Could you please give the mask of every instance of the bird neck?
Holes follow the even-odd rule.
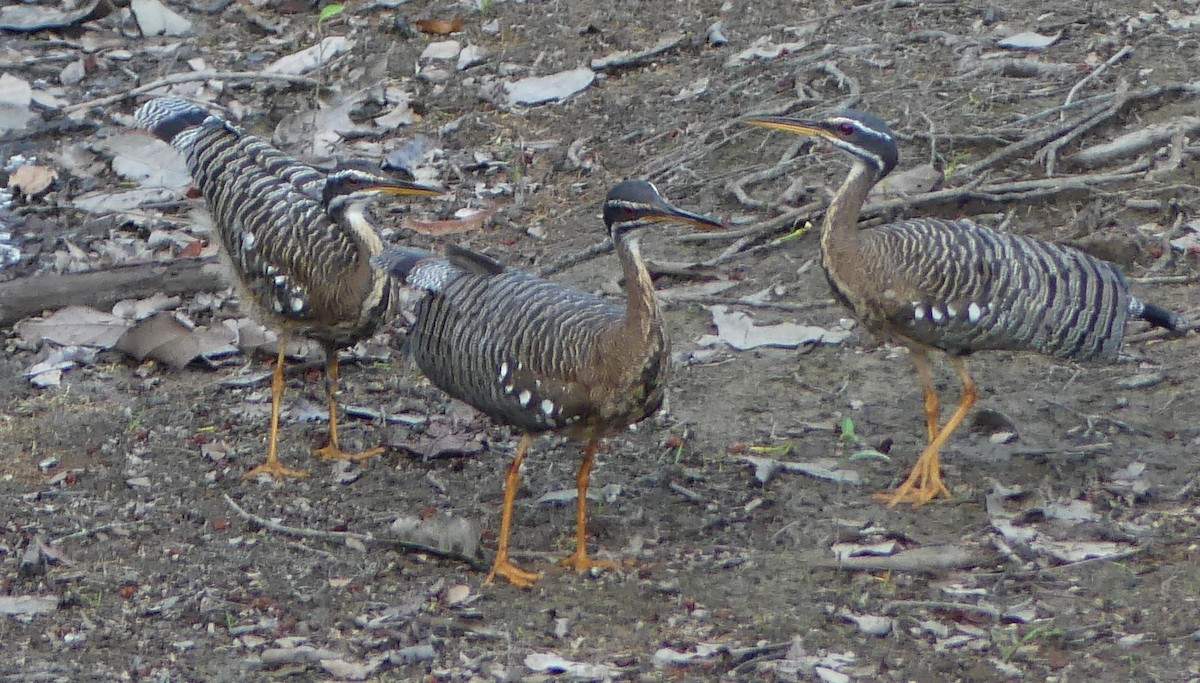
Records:
[[[649,339],[657,329],[661,328],[661,314],[651,278],[640,252],[640,246],[636,236],[630,235],[614,236],[614,247],[623,272],[626,296],[626,333],[635,335],[634,339],[643,340]]]
[[[853,269],[857,267],[860,235],[857,225],[866,196],[877,180],[876,171],[864,162],[856,161],[828,207],[821,232],[821,244],[823,263],[828,274],[836,282],[841,279],[837,276],[838,264],[846,264]]]
[[[332,218],[356,246],[353,251],[356,264],[353,274],[345,283],[353,292],[346,292],[350,299],[363,301],[361,312],[362,316],[370,316],[379,313],[389,304],[387,275],[371,267],[370,258],[383,252],[384,245],[374,227],[366,217],[366,203],[359,201],[351,201],[341,206],[335,207]]]

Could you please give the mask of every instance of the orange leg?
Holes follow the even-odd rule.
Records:
[[[267,460],[259,466],[245,473],[242,479],[248,479],[264,474],[280,478],[291,477],[309,477],[308,472],[293,470],[283,466],[277,455],[278,445],[278,433],[279,417],[282,397],[285,385],[283,371],[286,358],[286,336],[281,334],[278,341],[279,345],[279,351],[273,375],[272,390],[272,406],[269,435]]]
[[[941,409],[939,398],[932,379],[930,362],[926,351],[919,348],[910,348],[911,353],[924,393],[924,406],[927,428],[928,440],[931,444],[938,435]]]
[[[329,414],[329,445],[315,451],[315,456],[324,460],[345,460],[364,461],[385,452],[386,448],[380,447],[357,453],[348,453],[340,450],[338,438],[336,394],[338,390],[339,374],[339,364],[336,348],[326,347],[326,361],[325,376]]]
[[[512,511],[516,493],[519,485],[520,467],[534,438],[533,434],[525,434],[518,447],[517,453],[509,467],[506,479],[504,501],[502,510],[500,534],[496,556],[491,570],[484,583],[490,585],[497,576],[502,576],[518,587],[529,588],[540,578],[540,574],[522,570],[511,563],[508,558],[509,541],[511,533]]]
[[[968,372],[964,360],[959,357],[950,357],[959,376],[962,386],[962,395],[959,405],[946,424],[919,457],[909,477],[894,492],[877,494],[875,499],[887,502],[889,508],[901,503],[911,503],[914,507],[919,507],[939,496],[950,498],[952,494],[942,481],[940,467],[940,452],[950,436],[961,423],[978,399],[976,386]]]
[[[587,552],[587,537],[586,533],[587,511],[588,504],[586,495],[590,480],[590,473],[593,466],[598,443],[596,438],[588,440],[584,448],[584,459],[577,474],[577,538],[575,552],[561,562],[563,566],[574,569],[578,572],[585,572],[593,567],[612,568],[620,568],[621,564],[616,562],[597,560],[590,558]]]

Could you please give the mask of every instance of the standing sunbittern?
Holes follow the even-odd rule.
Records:
[[[149,101],[135,113],[138,124],[180,151],[212,214],[220,243],[238,283],[242,300],[254,303],[260,317],[278,331],[279,353],[273,376],[271,421],[266,462],[243,475],[307,476],[284,466],[277,456],[279,411],[284,385],[283,369],[288,338],[298,334],[320,341],[326,354],[325,376],[330,420],[328,445],[315,452],[321,458],[364,460],[383,451],[382,447],[359,453],[345,453],[339,446],[337,422],[338,349],[370,336],[393,303],[394,283],[370,266],[370,258],[383,251],[383,243],[366,217],[366,201],[380,195],[438,196],[439,190],[350,169],[327,174],[292,158],[260,139],[180,98],[164,97]]]
[[[862,229],[856,225],[868,191],[897,165],[898,150],[894,134],[881,119],[863,112],[845,111],[817,120],[769,116],[747,117],[748,124],[792,132],[822,140],[853,157],[852,168],[827,209],[820,237],[823,268],[835,294],[870,331],[908,346],[924,389],[924,405],[929,442],[908,478],[893,492],[876,496],[892,506],[901,503],[924,504],[939,496],[951,496],[940,475],[940,451],[977,400],[976,387],[965,366],[964,356],[983,350],[1031,351],[1066,359],[1111,361],[1117,357],[1128,319],[1136,318],[1176,331],[1184,322],[1173,313],[1131,297],[1124,277],[1116,267],[1077,250],[1030,237],[1002,233],[966,220],[910,219]],[[930,373],[929,348],[947,353],[962,383],[961,402],[944,426],[940,426],[940,403]]]
[[[513,506],[522,462],[535,434],[553,431],[584,441],[583,460],[577,475],[576,550],[562,564],[580,571],[617,565],[589,558],[586,541],[587,490],[598,441],[652,415],[661,406],[670,363],[669,348],[651,279],[640,254],[636,233],[657,223],[676,222],[713,230],[723,227],[715,221],[671,206],[648,181],[625,181],[609,192],[602,212],[625,278],[624,305],[510,269],[484,256],[452,246],[445,257],[408,249],[391,249],[375,259],[378,266],[410,285],[430,292],[419,304],[409,338],[416,363],[437,387],[479,409],[494,420],[520,429],[524,434],[507,474],[497,554],[487,582],[500,575],[521,588],[531,586],[540,576],[511,564],[508,553]]]

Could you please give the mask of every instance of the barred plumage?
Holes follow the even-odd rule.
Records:
[[[382,452],[380,448],[363,454],[346,454],[338,446],[336,412],[337,350],[371,334],[392,304],[394,285],[370,266],[370,258],[382,251],[384,245],[365,216],[365,201],[381,194],[433,196],[439,191],[402,181],[393,181],[349,168],[328,174],[288,156],[265,141],[182,99],[167,96],[149,101],[134,114],[137,123],[180,151],[213,216],[217,236],[241,290],[243,301],[254,304],[265,321],[278,329],[280,352],[276,368],[267,462],[246,475],[299,476],[303,474],[283,467],[276,457],[279,402],[283,387],[282,368],[287,338],[294,333],[316,339],[325,346],[327,388],[330,412],[330,445],[317,453],[328,458],[362,458]]]
[[[506,268],[485,256],[452,246],[445,257],[414,250],[393,248],[374,260],[377,266],[409,284],[430,291],[417,307],[416,321],[409,332],[411,350],[418,366],[440,389],[475,406],[496,421],[519,429],[525,434],[508,473],[498,552],[489,581],[499,574],[519,586],[531,586],[538,576],[510,564],[507,548],[519,468],[534,434],[554,430],[585,441],[584,460],[577,477],[577,548],[565,564],[579,571],[608,564],[591,560],[586,551],[586,493],[597,441],[653,414],[661,405],[669,367],[668,345],[648,272],[642,262],[634,233],[657,222],[670,221],[717,229],[720,223],[670,206],[648,182],[628,181],[614,187],[606,200],[604,216],[625,276],[627,295],[624,305]]]
[[[906,344],[911,350],[925,394],[926,423],[930,442],[906,481],[893,493],[881,496],[892,506],[904,501],[919,506],[940,495],[950,496],[940,477],[939,452],[978,397],[962,357],[980,350],[1031,351],[1071,360],[1113,360],[1118,356],[1128,319],[1137,318],[1177,331],[1184,323],[1177,315],[1130,296],[1125,278],[1115,266],[1072,248],[1030,237],[1007,234],[964,220],[921,219],[905,220],[859,230],[856,224],[868,191],[898,163],[895,135],[881,119],[863,112],[845,111],[817,121],[768,116],[747,118],[748,123],[818,138],[853,156],[854,164],[827,211],[821,234],[822,264],[835,294],[852,309],[868,329]],[[940,425],[940,403],[931,378],[927,350],[933,348],[948,353],[964,387],[960,405],[944,426]]]

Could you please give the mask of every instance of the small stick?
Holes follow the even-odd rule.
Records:
[[[227,494],[223,494],[223,498],[238,516],[271,532],[303,538],[315,538],[344,543],[347,540],[356,540],[365,544],[379,542],[462,562],[476,569],[483,569],[487,566],[476,558],[426,545],[397,539],[378,539],[371,535],[352,532],[341,532],[318,530],[284,525],[254,514],[243,509]]]
[[[108,96],[71,105],[63,108],[64,113],[69,113],[97,106],[104,106],[166,86],[201,80],[223,80],[227,81],[254,80],[279,81],[316,87],[319,83],[314,79],[297,75],[260,72],[234,72],[202,71],[191,73],[179,73],[170,75],[116,95]]]
[[[1069,106],[1078,92],[1083,86],[1096,78],[1110,67],[1118,62],[1126,56],[1132,53],[1132,47],[1126,45],[1102,64],[1088,74],[1072,87],[1068,93],[1063,104],[1064,107]],[[1060,113],[1060,117],[1065,117],[1065,113]]]

